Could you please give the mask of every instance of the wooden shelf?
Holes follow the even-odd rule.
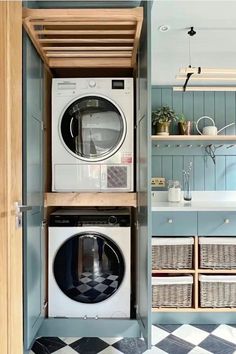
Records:
[[[200,274],[236,274],[236,269],[227,269],[229,270],[225,269],[199,269],[196,271]]]
[[[100,206],[105,207],[136,207],[136,193],[95,193],[97,192],[91,193],[58,193],[45,193],[45,207],[52,206],[66,206],[89,207]]]
[[[152,312],[154,313],[159,312],[196,312],[232,312],[236,312],[236,308],[152,308]]]
[[[25,29],[42,59],[47,66],[52,68],[61,67],[87,67],[134,68],[136,64],[136,57],[142,25],[143,19],[143,7],[124,9],[35,9],[23,8],[23,24]]]
[[[151,138],[155,141],[201,141],[229,141],[236,142],[236,135],[219,135],[215,136],[203,135],[170,135],[166,136],[156,135],[152,135]]]
[[[183,273],[190,274],[194,274],[195,272],[195,270],[193,269],[163,269],[161,270],[152,270],[152,274],[154,275],[159,274],[167,274],[165,273],[172,274],[185,274]]]

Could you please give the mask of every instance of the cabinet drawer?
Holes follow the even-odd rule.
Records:
[[[197,235],[197,212],[152,212],[152,236],[186,236]]]
[[[201,236],[205,236],[209,235],[216,236],[235,236],[236,234],[236,212],[230,212],[226,211],[228,212],[199,212],[198,215],[198,234]]]

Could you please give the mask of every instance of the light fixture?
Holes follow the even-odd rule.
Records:
[[[179,73],[176,77],[176,80],[183,80],[183,86],[181,87],[177,86],[173,87],[173,91],[184,91],[182,92],[189,91],[236,91],[236,87],[234,86],[188,86],[189,82],[191,81],[195,82],[200,81],[221,81],[236,82],[236,69],[232,68],[218,68],[196,67],[192,67],[191,62],[191,39],[196,33],[194,27],[190,27],[190,29],[187,33],[189,36],[189,67],[183,67],[179,69]]]
[[[170,27],[169,25],[163,25],[159,26],[159,31],[161,32],[165,32],[169,31]]]

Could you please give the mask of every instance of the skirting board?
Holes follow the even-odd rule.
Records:
[[[85,319],[87,320],[81,319],[53,318],[45,319],[37,334],[37,337],[45,336],[68,337],[141,337],[140,328],[137,320],[121,319]]]

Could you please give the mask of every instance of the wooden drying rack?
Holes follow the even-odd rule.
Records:
[[[123,68],[134,68],[136,63],[136,57],[143,19],[143,7],[139,7],[128,9],[33,9],[23,8],[23,24],[34,45],[45,64],[51,68],[64,67],[90,67],[98,68],[102,67]]]

